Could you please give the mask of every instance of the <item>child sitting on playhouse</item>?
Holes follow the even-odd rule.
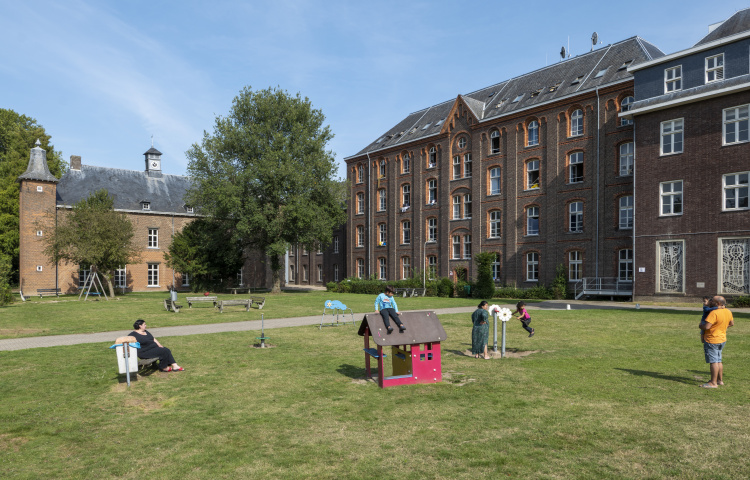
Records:
[[[375,311],[380,313],[381,316],[389,334],[393,332],[393,328],[390,324],[389,317],[392,317],[399,328],[400,332],[406,331],[406,329],[399,316],[400,314],[395,299],[393,298],[394,290],[391,286],[386,286],[384,293],[379,294],[375,301]]]

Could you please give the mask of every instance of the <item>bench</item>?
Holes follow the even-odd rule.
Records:
[[[141,359],[139,357],[138,361],[139,371],[142,366],[145,370],[145,368],[149,367],[154,368],[158,368],[156,367],[158,366],[154,364],[160,359],[157,357],[153,358]]]
[[[424,297],[426,293],[426,288],[414,288],[411,297],[420,296]]]
[[[379,358],[378,350],[374,348],[364,348],[363,350],[369,355],[374,358]],[[383,352],[383,357],[385,357],[388,355],[384,353]]]
[[[252,303],[252,300],[248,299],[249,300],[222,300],[218,302],[219,308],[220,313],[224,313],[223,312],[224,307],[229,306],[244,306],[248,312]]]
[[[37,289],[36,291],[40,298],[44,296],[49,296],[54,295],[58,297],[61,293],[61,289],[59,288],[47,288],[45,289]]]
[[[193,303],[208,302],[212,302],[215,309],[217,305],[217,296],[200,296],[198,297],[186,297],[186,301],[187,301],[190,309]]]
[[[164,302],[164,306],[165,310],[170,311],[174,311],[175,313],[179,313],[181,308],[182,308],[182,305],[179,305],[175,302],[170,299],[165,299]]]
[[[229,289],[232,293],[232,294],[236,295],[238,291],[243,291],[247,290],[247,293],[250,293],[248,287],[234,287]]]
[[[250,297],[251,305],[256,305],[259,310],[264,308],[265,301],[265,297]]]

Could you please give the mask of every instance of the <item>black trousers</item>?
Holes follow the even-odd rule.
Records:
[[[159,369],[165,369],[172,364],[176,362],[172,355],[171,350],[165,347],[156,347],[145,351],[138,350],[138,357],[144,359],[148,358],[152,358],[159,357]]]
[[[527,320],[521,320],[522,325],[525,330],[529,333],[531,333],[533,329],[529,326],[531,320],[530,318]]]
[[[400,327],[403,325],[399,317],[396,312],[393,308],[385,308],[380,310],[380,314],[386,327],[387,328],[391,328],[390,324],[389,317],[393,318],[395,323]]]

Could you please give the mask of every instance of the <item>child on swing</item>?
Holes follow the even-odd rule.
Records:
[[[529,327],[531,320],[530,316],[525,308],[525,304],[522,300],[516,304],[517,309],[514,313],[518,314],[518,317],[522,324],[524,329],[529,333],[529,337],[532,337],[536,331],[533,328]]]

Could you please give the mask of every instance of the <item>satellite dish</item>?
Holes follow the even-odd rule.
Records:
[[[565,59],[566,55],[566,50],[564,46],[561,49],[560,53],[561,59]]]
[[[594,46],[598,44],[598,40],[599,41],[597,32],[593,32],[591,39],[592,43],[591,51],[593,51]]]

